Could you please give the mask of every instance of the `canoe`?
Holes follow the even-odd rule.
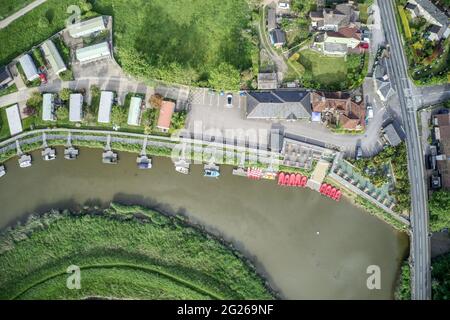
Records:
[[[284,175],[286,175],[282,172],[280,172],[278,176],[278,185],[282,185],[284,180]]]
[[[301,182],[301,186],[304,187],[306,186],[308,179],[306,176],[303,176]]]
[[[337,190],[336,194],[335,195],[334,200],[338,201],[339,202],[341,198],[341,196],[342,194],[340,190]]]
[[[283,182],[283,185],[287,186],[289,182],[289,178],[290,178],[289,174],[285,174]]]
[[[296,174],[291,174],[290,177],[289,182],[289,186],[295,186],[296,176]]]

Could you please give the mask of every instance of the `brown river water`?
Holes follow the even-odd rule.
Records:
[[[200,224],[208,230],[230,242],[254,263],[258,271],[284,299],[392,299],[401,262],[408,251],[408,238],[406,234],[396,231],[385,223],[354,206],[345,199],[338,203],[308,189],[278,187],[275,181],[256,181],[231,175],[232,167],[222,166],[220,179],[204,178],[201,166],[193,166],[190,175],[183,175],[176,172],[169,158],[154,158],[152,170],[138,170],[136,166],[136,155],[120,152],[118,165],[106,165],[101,163],[101,150],[81,148],[79,159],[72,161],[63,160],[63,149],[58,147],[56,161],[44,162],[37,151],[33,153],[33,167],[20,169],[15,158],[6,163],[7,174],[0,179],[0,229],[33,212],[41,213],[53,208],[77,208],[85,204],[96,204],[107,206],[111,201],[148,206],[167,213],[180,213],[188,216],[192,222]],[[369,290],[366,285],[367,269],[371,265],[378,265],[381,271],[381,289]]]

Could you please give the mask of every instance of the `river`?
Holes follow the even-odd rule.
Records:
[[[385,223],[354,206],[345,199],[338,203],[308,189],[278,187],[274,181],[256,181],[231,175],[231,167],[222,166],[220,179],[203,178],[201,166],[193,166],[190,175],[183,175],[176,172],[170,160],[166,158],[154,158],[152,170],[137,170],[136,165],[136,154],[119,153],[119,165],[104,165],[101,160],[101,150],[81,148],[77,161],[69,161],[62,159],[63,149],[58,147],[56,161],[44,162],[37,151],[33,153],[33,167],[20,169],[15,158],[6,163],[7,174],[0,179],[0,229],[33,212],[45,212],[52,208],[77,208],[85,204],[95,204],[106,206],[112,201],[149,206],[167,213],[186,214],[192,222],[201,224],[209,231],[231,242],[255,264],[259,273],[268,279],[270,285],[286,299],[392,299],[400,264],[408,251],[408,238],[406,234],[396,231]],[[371,265],[379,266],[381,271],[381,288],[373,290],[367,288],[367,268]]]

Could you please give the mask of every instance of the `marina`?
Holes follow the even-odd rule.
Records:
[[[24,218],[30,213],[46,212],[53,208],[70,209],[81,208],[86,205],[105,207],[112,201],[133,205],[143,205],[171,214],[180,214],[236,246],[244,255],[249,257],[255,262],[257,270],[266,277],[273,288],[279,291],[282,297],[294,299],[323,298],[343,298],[376,299],[391,298],[399,266],[408,249],[408,239],[406,235],[396,231],[388,225],[353,205],[343,197],[339,203],[308,188],[288,187],[277,187],[277,182],[269,180],[240,179],[232,174],[234,167],[225,165],[220,166],[220,179],[207,179],[203,177],[204,166],[191,164],[188,175],[178,175],[171,160],[163,157],[153,157],[153,170],[140,170],[135,163],[137,155],[125,152],[120,152],[120,162],[114,166],[103,165],[98,159],[102,156],[103,150],[81,148],[77,161],[65,161],[61,156],[52,161],[43,161],[39,150],[29,153],[33,160],[33,168],[22,170],[17,166],[16,158],[5,162],[8,172],[0,181],[0,202],[2,206],[0,217],[0,227],[4,227]],[[366,286],[366,267],[375,263],[384,270],[380,290],[368,290]],[[43,194],[41,186],[45,179],[47,191]],[[64,147],[56,147],[56,153],[64,153]],[[205,195],[215,200],[205,202]],[[28,187],[25,195],[22,190],[24,184]],[[15,196],[16,201],[7,201]]]

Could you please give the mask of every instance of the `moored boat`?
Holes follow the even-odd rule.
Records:
[[[339,202],[341,198],[342,192],[339,190],[338,189],[335,195],[334,200],[338,201]]]
[[[175,170],[180,173],[185,174],[189,174],[189,169],[188,167],[180,166],[175,166]]]
[[[290,177],[289,174],[285,174],[283,182],[283,185],[287,186],[289,182]]]
[[[282,172],[280,172],[278,176],[278,185],[283,185],[284,179],[285,174]]]
[[[296,176],[296,174],[291,174],[289,180],[289,186],[295,186]]]
[[[301,182],[302,176],[300,174],[296,174],[295,179],[295,186],[299,187],[301,186]]]
[[[301,180],[301,186],[304,187],[306,186],[308,179],[308,177],[307,176],[303,176]]]
[[[0,177],[2,177],[6,174],[6,170],[4,166],[2,165],[0,165]]]
[[[204,177],[209,177],[218,178],[220,176],[220,172],[217,170],[205,169],[204,172]]]

